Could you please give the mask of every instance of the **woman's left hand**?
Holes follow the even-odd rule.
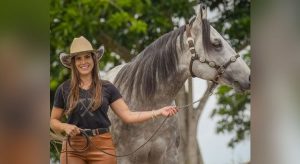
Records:
[[[176,108],[176,106],[168,106],[164,107],[158,110],[160,112],[158,113],[166,117],[170,116],[174,116],[178,111]]]

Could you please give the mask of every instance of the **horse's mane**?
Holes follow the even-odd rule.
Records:
[[[180,36],[180,47],[183,48],[183,34],[185,30],[185,25],[162,36],[156,40],[147,47],[137,56],[130,62],[123,67],[117,75],[115,79],[114,83],[117,87],[123,85],[125,86],[122,91],[123,93],[125,92],[131,98],[132,94],[134,88],[136,91],[136,97],[139,100],[146,100],[152,99],[158,87],[158,83],[167,83],[167,77],[174,75],[177,71],[178,67],[178,54],[176,48],[176,44],[178,36]]]
[[[185,26],[182,26],[170,32],[165,34],[156,40],[147,47],[137,56],[130,62],[125,65],[119,72],[115,78],[114,83],[117,87],[121,89],[121,92],[126,94],[126,97],[131,97],[135,95],[135,99],[142,102],[151,100],[154,96],[159,84],[166,84],[168,79],[167,77],[175,75],[178,69],[178,53],[176,47],[177,40],[179,36],[180,42],[180,48],[183,49],[183,35],[185,31]],[[209,50],[211,45],[210,38],[210,26],[207,20],[203,20],[202,26],[203,38],[203,45],[207,51]],[[195,18],[191,20],[190,25],[194,22]],[[133,94],[134,90],[136,94]]]

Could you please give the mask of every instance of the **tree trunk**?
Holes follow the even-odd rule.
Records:
[[[209,97],[209,93],[208,89],[207,89],[200,102],[198,106],[195,109],[192,105],[186,108],[182,109],[179,113],[179,121],[178,121],[180,129],[181,135],[181,139],[179,149],[179,163],[190,164],[204,164],[201,152],[197,139],[197,125],[200,117],[207,101]],[[178,94],[176,98],[176,105],[180,107],[185,105],[190,104],[193,102],[192,97],[193,93],[192,92],[192,80],[190,77],[187,82],[188,82],[188,92],[185,91],[185,86],[182,87]]]

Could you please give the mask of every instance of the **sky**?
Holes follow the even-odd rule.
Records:
[[[213,94],[208,100],[200,119],[198,123],[197,133],[197,137],[199,145],[201,149],[203,160],[205,164],[240,164],[245,163],[250,160],[250,138],[240,143],[233,149],[227,147],[227,144],[233,134],[216,134],[215,130],[216,128],[216,123],[218,119],[217,117],[213,119],[210,118],[210,115],[213,109],[216,105],[216,98]],[[193,80],[193,101],[198,100],[203,94],[206,88],[206,81],[201,79],[195,78]],[[195,106],[198,104],[196,102]]]

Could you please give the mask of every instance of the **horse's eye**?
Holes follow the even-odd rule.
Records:
[[[216,48],[221,48],[222,47],[222,43],[220,39],[214,39],[212,43],[212,45]]]

